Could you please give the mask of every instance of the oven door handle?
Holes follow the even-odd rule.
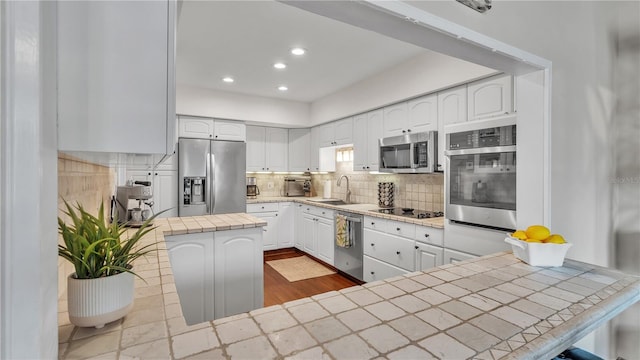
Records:
[[[459,155],[473,155],[480,154],[497,153],[512,152],[516,152],[516,145],[508,145],[510,146],[505,146],[487,147],[470,149],[450,150],[445,151],[444,153],[447,157]]]

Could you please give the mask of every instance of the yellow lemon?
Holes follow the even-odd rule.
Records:
[[[537,239],[529,238],[528,238],[525,240],[524,241],[532,243],[542,243],[542,241]]]
[[[542,241],[550,236],[550,232],[549,229],[544,226],[540,225],[531,225],[533,226],[529,226],[525,232],[527,239],[534,239]]]
[[[518,230],[514,232],[513,232],[511,236],[518,239],[522,240],[526,240],[528,238],[523,230]]]
[[[546,239],[543,241],[546,243],[562,244],[566,243],[566,242],[562,236],[558,234],[555,234],[551,235]]]

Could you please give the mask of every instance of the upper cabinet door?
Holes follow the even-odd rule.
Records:
[[[265,152],[265,128],[257,126],[246,126],[246,171],[266,171],[266,167],[265,163],[266,159]]]
[[[288,133],[289,143],[288,153],[289,159],[289,163],[288,170],[294,172],[307,171],[311,171],[310,155],[311,145],[311,140],[310,129],[289,129],[289,135]]]
[[[266,128],[265,141],[266,146],[265,150],[266,156],[266,171],[274,171],[283,172],[288,171],[288,130],[280,128]]]
[[[349,117],[341,120],[336,121],[334,124],[334,145],[340,145],[349,144],[353,143],[353,118]]]
[[[458,87],[437,93],[438,103],[438,117],[443,125],[447,125],[465,122],[467,121],[467,92],[466,85]]]
[[[383,127],[384,131],[383,137],[399,136],[407,133],[408,127],[407,102],[403,102],[389,106],[388,106],[383,109],[384,113]]]
[[[335,145],[335,123],[331,122],[320,126],[318,126],[319,143],[319,147],[329,147]]]
[[[213,138],[216,140],[241,141],[246,141],[246,127],[243,123],[236,121],[215,120],[214,125]]]
[[[471,83],[467,86],[469,104],[468,109],[468,115],[469,121],[479,119],[508,114],[513,111],[512,96],[513,87],[512,84],[512,77],[509,75],[499,75],[487,79]]]
[[[209,118],[185,117],[180,116],[179,120],[179,137],[194,138],[209,139],[213,137],[214,129],[214,120]]]
[[[426,96],[408,101],[407,105],[408,113],[408,131],[412,133],[430,131],[438,131],[438,103],[436,94]]]
[[[353,170],[358,171],[367,170],[369,145],[368,142],[368,118],[366,113],[353,116],[353,125],[354,129],[353,134]]]
[[[130,153],[150,153],[165,154],[173,152],[173,133],[175,129],[175,11],[176,1],[82,1],[63,1],[57,3],[58,150],[67,151],[84,151]]]
[[[311,128],[310,133],[311,142],[310,155],[310,161],[311,171],[319,171],[320,167],[320,150],[320,127],[315,127]]]
[[[368,160],[367,171],[379,171],[379,139],[383,137],[383,110],[375,110],[367,113],[368,120],[367,125],[367,131],[368,152],[367,154]]]

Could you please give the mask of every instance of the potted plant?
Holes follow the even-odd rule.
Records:
[[[75,272],[67,277],[68,295],[68,307],[70,322],[76,326],[101,328],[107,323],[123,318],[133,308],[134,288],[134,276],[139,276],[133,272],[133,261],[155,250],[155,242],[142,246],[139,243],[142,237],[155,228],[149,226],[157,214],[145,221],[135,232],[118,223],[116,218],[110,225],[104,215],[104,203],[101,203],[97,217],[89,213],[79,204],[76,204],[75,209],[65,201],[66,213],[72,222],[68,225],[58,216],[58,227],[64,244],[58,244],[58,255],[74,264]]]

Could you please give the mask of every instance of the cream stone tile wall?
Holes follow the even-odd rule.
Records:
[[[101,201],[104,201],[105,207],[105,216],[108,216],[109,212],[110,197],[114,193],[116,180],[114,170],[108,167],[94,164],[83,161],[59,152],[58,159],[58,206],[59,210],[58,215],[66,221],[67,217],[63,212],[65,200],[71,204],[80,203],[88,211],[97,215]],[[66,261],[59,258],[58,263],[58,288],[59,297],[65,296],[66,292],[66,277],[74,271],[73,267]]]
[[[357,172],[352,170],[352,162],[339,162],[336,166],[336,172],[327,174],[312,174],[312,196],[322,196],[325,182],[330,179],[331,183],[332,197],[344,199],[346,191],[346,182],[342,182],[342,186],[338,187],[336,183],[340,176],[345,175],[349,178],[349,182],[351,193],[351,201],[357,203],[378,204],[378,182],[393,182],[395,187],[394,206],[399,207],[408,207],[430,211],[443,211],[444,205],[444,177],[443,173],[429,174],[370,174],[366,172]],[[280,174],[266,174],[248,173],[246,177],[256,177],[261,196],[267,197],[272,196],[283,196],[284,178],[290,175]]]

